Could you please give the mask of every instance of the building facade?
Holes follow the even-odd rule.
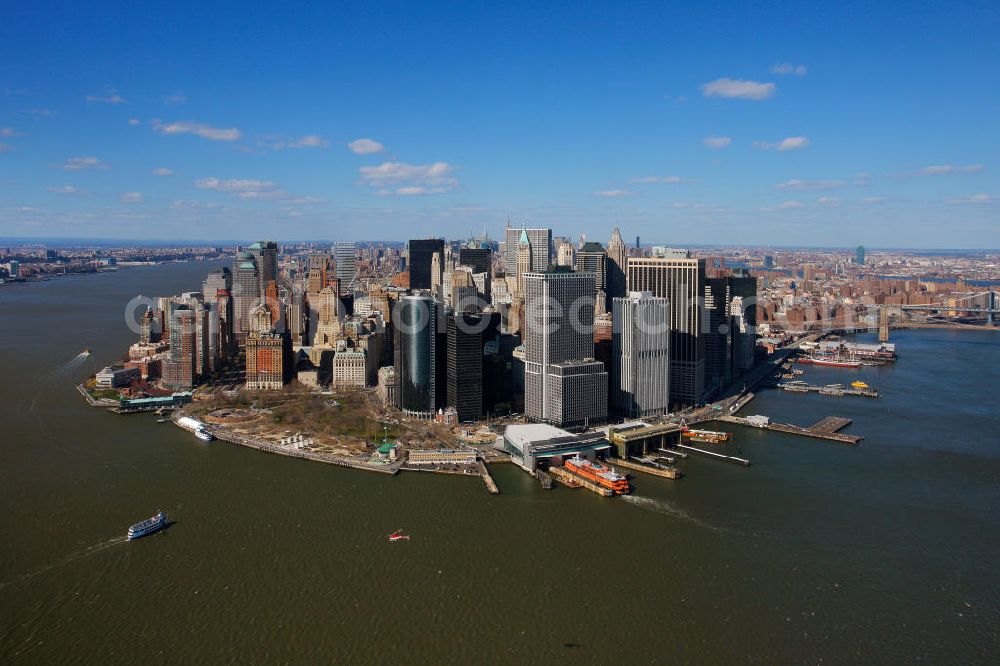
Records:
[[[505,241],[506,271],[507,275],[515,275],[517,271],[518,246],[523,234],[528,239],[531,249],[531,271],[546,271],[551,263],[552,243],[552,230],[537,228],[532,229],[507,227],[505,231]]]
[[[629,291],[646,291],[656,297],[667,298],[670,304],[670,342],[670,393],[672,405],[694,405],[702,402],[705,385],[705,345],[702,310],[705,288],[705,267],[704,260],[678,256],[682,251],[670,251],[668,257],[630,258],[627,263],[627,282]]]
[[[525,277],[525,319],[523,323],[525,355],[525,414],[530,418],[564,427],[584,426],[606,420],[608,377],[603,363],[595,360],[593,336],[595,279],[593,274],[561,271],[527,273]]]
[[[669,409],[669,299],[655,297],[649,292],[632,292],[626,297],[613,299],[612,365],[611,380],[614,407],[617,415],[628,418],[641,418],[664,415]]]
[[[397,387],[397,405],[405,414],[419,418],[433,418],[436,398],[436,375],[437,309],[435,301],[427,291],[402,297],[399,301],[396,331],[395,359]]]

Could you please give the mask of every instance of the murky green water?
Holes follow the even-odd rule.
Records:
[[[1000,640],[1000,388],[1000,333],[919,331],[896,334],[901,360],[893,366],[855,371],[809,367],[804,378],[819,384],[862,379],[884,391],[882,400],[764,393],[744,411],[806,426],[828,415],[848,416],[865,439],[859,447],[737,428],[734,446],[754,462],[750,469],[692,457],[680,482],[639,476],[633,497],[606,500],[583,490],[546,490],[510,465],[492,469],[503,495],[492,498],[478,479],[411,473],[392,478],[266,455],[217,442],[208,445],[148,415],[117,416],[87,407],[71,387],[93,368],[64,366],[86,345],[100,364],[112,360],[135,336],[123,325],[123,305],[135,294],[157,295],[198,288],[210,264],[179,264],[0,289],[0,661],[37,663],[208,662],[704,662],[725,663],[992,662]],[[122,540],[126,527],[159,508],[177,522],[164,533],[132,543]],[[384,535],[402,525],[414,536],[410,542],[388,543]]]

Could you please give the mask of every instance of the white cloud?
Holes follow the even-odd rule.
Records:
[[[85,101],[88,103],[115,104],[113,105],[122,104],[127,104],[127,101],[113,90],[110,90],[107,96],[103,96],[89,95],[85,97]]]
[[[65,194],[81,194],[83,191],[75,187],[68,185],[63,186],[51,186],[47,188],[48,191],[56,193]]]
[[[162,134],[169,135],[192,134],[206,139],[218,141],[234,141],[242,138],[242,133],[237,128],[217,128],[201,123],[182,121],[164,124],[156,120],[153,124],[155,131]]]
[[[9,152],[13,150],[14,149],[10,146],[6,144],[0,143],[0,154]]]
[[[183,94],[176,93],[165,96],[163,99],[164,104],[171,105],[180,105],[186,103],[187,99]]]
[[[817,199],[817,203],[824,206],[831,207],[835,207],[840,205],[840,198],[824,196]]]
[[[795,200],[788,200],[781,203],[776,207],[779,209],[792,209],[801,208],[805,205],[800,202]]]
[[[377,141],[367,138],[360,138],[347,143],[347,147],[356,154],[363,155],[378,153],[383,152],[385,149],[383,145]]]
[[[120,195],[120,201],[123,203],[138,203],[143,201],[143,195],[139,192],[127,192]]]
[[[879,204],[885,202],[885,197],[879,196],[868,196],[870,197],[865,197],[860,200],[860,203],[866,205]]]
[[[361,167],[359,171],[362,183],[378,189],[377,194],[384,195],[395,193],[400,195],[433,194],[446,192],[458,186],[458,181],[453,177],[454,167],[446,162],[437,162],[427,165],[414,165],[397,162],[386,162],[380,165]]]
[[[673,174],[672,176],[654,176],[638,177],[630,179],[629,182],[635,184],[677,184],[684,183],[689,181]]]
[[[869,184],[871,180],[871,174],[868,172],[859,172],[854,175],[854,185],[861,186],[865,186]]]
[[[200,179],[195,181],[195,186],[200,189],[204,189],[223,192],[232,192],[236,193],[245,192],[261,192],[275,189],[276,185],[273,181],[250,179],[221,179],[213,177]]]
[[[291,148],[295,149],[304,148],[324,148],[330,145],[329,141],[317,135],[306,135],[299,138],[288,141],[283,141],[276,143],[273,147],[279,150],[285,148]]]
[[[946,175],[959,174],[978,173],[984,170],[983,164],[974,164],[965,166],[947,165],[936,165],[924,167],[915,175]]]
[[[61,165],[61,169],[73,171],[91,169],[106,169],[110,167],[96,157],[70,157],[65,164]]]
[[[721,149],[729,146],[732,141],[731,137],[725,136],[711,136],[703,139],[702,143],[707,146],[714,149]]]
[[[793,74],[796,76],[805,76],[807,72],[807,67],[804,65],[794,65],[788,62],[784,62],[773,65],[770,69],[772,73],[780,75],[786,75]]]
[[[614,189],[610,190],[604,190],[595,192],[594,194],[599,197],[606,198],[618,198],[631,196],[633,192],[623,189]]]
[[[2,127],[0,130],[0,137],[5,137],[10,138],[23,136],[23,133],[12,128],[8,127]]]
[[[802,136],[788,137],[776,143],[763,141],[755,141],[753,144],[754,147],[764,150],[768,150],[775,149],[779,151],[786,151],[802,149],[810,145],[809,138]]]
[[[792,179],[772,186],[778,190],[815,190],[834,189],[842,187],[846,185],[845,181],[837,180],[816,180],[812,181],[806,180]]]
[[[169,176],[173,175],[173,171],[171,169],[163,167],[159,167],[152,170],[153,175],[160,176]]]
[[[1000,201],[996,196],[989,195],[985,193],[964,196],[954,197],[949,200],[949,203],[956,204],[970,204],[974,205],[991,204]]]
[[[702,94],[707,97],[719,97],[735,99],[761,100],[772,97],[776,91],[776,83],[765,83],[749,80],[738,80],[723,77],[701,85]]]
[[[127,123],[131,126],[137,126],[141,124],[140,120],[136,118],[130,118]]]

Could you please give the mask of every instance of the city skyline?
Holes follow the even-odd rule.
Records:
[[[990,39],[999,21],[988,4],[913,8],[871,7],[829,15],[817,9],[754,11],[735,8],[570,6],[398,11],[388,6],[305,10],[243,25],[224,10],[180,5],[177,15],[197,18],[176,26],[138,7],[121,7],[111,18],[68,6],[54,20],[48,7],[25,7],[0,28],[8,70],[0,79],[0,236],[211,240],[268,236],[361,241],[376,228],[387,238],[462,237],[485,228],[498,238],[506,221],[604,240],[615,225],[630,239],[677,245],[718,244],[980,249],[1000,246],[997,113],[999,97],[983,83],[1000,63]],[[241,6],[250,17],[262,17],[262,7]]]

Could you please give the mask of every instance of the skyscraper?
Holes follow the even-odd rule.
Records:
[[[694,405],[701,401],[704,393],[705,353],[701,302],[704,297],[705,281],[705,260],[671,256],[655,258],[630,258],[627,263],[627,282],[629,291],[649,291],[654,296],[669,299],[670,307],[669,323],[671,332],[669,345],[670,359],[670,392],[672,405]]]
[[[398,304],[395,357],[398,407],[406,414],[420,418],[432,418],[435,410],[436,384],[437,305],[434,299],[427,291],[401,297]]]
[[[432,271],[433,255],[440,254],[439,266],[443,266],[444,243],[442,239],[415,239],[409,241],[409,289],[417,289],[430,290],[433,284]]]
[[[239,252],[236,256],[233,272],[233,297],[234,319],[233,326],[235,339],[241,346],[245,338],[245,334],[247,327],[247,317],[252,307],[259,303],[262,293],[256,265],[252,255],[248,252]]]
[[[336,264],[336,276],[339,280],[341,293],[348,293],[353,292],[356,282],[357,273],[356,250],[355,244],[350,242],[337,242],[334,249]]]
[[[260,294],[263,294],[268,283],[272,281],[277,282],[278,278],[277,263],[277,244],[272,241],[258,241],[249,246],[248,251],[251,255],[256,266],[258,274],[258,290]]]
[[[483,354],[482,331],[485,323],[481,315],[456,313],[448,317],[447,328],[447,405],[456,409],[458,421],[476,421],[482,417],[483,401]]]
[[[593,336],[595,278],[592,273],[555,272],[528,272],[525,277],[525,311],[524,334],[525,356],[525,414],[532,419],[549,422],[562,427],[574,427],[604,421],[607,415],[608,376],[603,363],[595,360]]]
[[[860,266],[865,265],[865,250],[863,246],[859,246],[856,248],[855,263]]]
[[[279,390],[284,384],[284,337],[273,330],[274,315],[264,303],[253,307],[249,315],[249,327],[246,340],[246,386],[248,390]]]
[[[586,242],[577,252],[576,256],[575,267],[578,272],[589,272],[595,274],[596,291],[606,290],[606,266],[607,254],[602,246],[596,242]]]
[[[552,230],[547,228],[533,228],[535,229],[507,227],[505,233],[506,275],[516,275],[517,267],[517,250],[522,234],[528,239],[531,249],[532,258],[530,271],[546,271],[551,263],[552,241]]]
[[[627,284],[625,272],[627,262],[628,250],[621,236],[619,229],[615,226],[607,247],[606,278],[606,285],[605,290],[609,299],[622,297],[626,296]]]
[[[474,274],[484,274],[484,287],[479,294],[485,299],[489,300],[491,292],[492,280],[492,250],[487,247],[462,247],[459,252],[459,265],[469,266]]]
[[[195,312],[187,306],[179,305],[172,311],[169,336],[170,344],[170,355],[168,360],[164,363],[163,382],[167,387],[178,390],[190,390],[194,386],[197,374],[196,369],[197,356],[196,347]]]
[[[669,299],[654,296],[649,292],[630,292],[627,297],[613,299],[612,370],[612,387],[614,408],[619,415],[628,418],[642,418],[667,414],[669,405]]]

